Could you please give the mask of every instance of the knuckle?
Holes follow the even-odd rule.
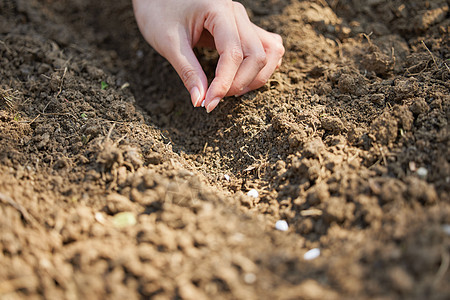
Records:
[[[285,49],[282,43],[277,43],[274,49],[275,53],[281,58],[285,53]]]
[[[283,40],[281,36],[279,34],[273,33],[273,35],[276,41],[279,43],[283,44]]]
[[[239,47],[232,47],[230,50],[229,54],[232,60],[235,64],[240,65],[242,62],[244,58],[243,52],[241,48]]]
[[[188,83],[193,81],[195,79],[196,75],[196,71],[190,66],[185,66],[180,69],[180,74],[179,74],[182,80],[185,85],[188,85]]]
[[[261,69],[267,64],[267,57],[265,52],[263,52],[255,55],[255,61],[260,70]]]

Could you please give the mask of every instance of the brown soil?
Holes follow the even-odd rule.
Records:
[[[284,62],[265,87],[239,98],[228,98],[211,114],[191,106],[187,93],[171,66],[143,41],[135,24],[129,0],[110,1],[66,0],[0,0],[0,299],[64,299],[349,299],[450,299],[450,277],[450,190],[449,1],[326,0],[298,0],[244,1],[254,22],[283,36],[286,48]],[[214,71],[215,55],[199,50],[199,56],[209,73]],[[322,254],[314,260],[304,260],[304,252],[319,247]],[[290,229],[286,232],[275,230],[276,220],[287,220]],[[254,199],[246,195],[250,189],[256,189],[260,196]]]

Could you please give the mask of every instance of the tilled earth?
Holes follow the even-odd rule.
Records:
[[[226,98],[212,114],[191,106],[189,96],[171,66],[145,43],[135,25],[130,1],[46,0],[0,0],[0,298],[101,299],[450,299],[450,145],[449,134],[450,98],[449,1],[328,0],[304,1],[293,0],[243,1],[254,23],[283,36],[286,49],[283,65],[263,88],[243,96]],[[211,77],[218,55],[201,49],[197,54]],[[304,260],[305,252],[318,247],[321,255],[313,260]],[[276,220],[284,220],[290,225],[287,231],[275,230]],[[246,194],[253,188],[260,193],[255,199]]]

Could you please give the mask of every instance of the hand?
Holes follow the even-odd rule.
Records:
[[[229,0],[133,0],[134,11],[139,28],[144,37],[149,44],[172,64],[191,95],[191,101],[195,107],[202,106],[203,100],[208,113],[214,109],[224,96],[241,95],[264,85],[281,62],[284,51],[281,36],[266,31],[251,22],[244,7],[240,3]],[[193,46],[207,46],[216,48],[220,56],[215,73],[215,77],[208,88],[207,78],[193,51]]]

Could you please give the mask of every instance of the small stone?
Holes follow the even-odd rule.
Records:
[[[450,236],[450,224],[444,224],[443,226],[442,224],[442,229],[446,235]]]
[[[226,174],[225,173],[224,178],[228,181],[230,181],[230,176]]]
[[[252,189],[246,194],[249,196],[254,198],[258,198],[259,196],[259,194],[257,190],[256,189]]]
[[[421,179],[425,179],[426,178],[428,174],[428,170],[426,168],[422,167],[421,167],[417,169],[417,174]]]
[[[304,259],[307,260],[311,260],[315,259],[320,256],[320,249],[318,248],[314,248],[308,251],[304,254]]]
[[[118,228],[123,228],[135,225],[137,221],[133,213],[129,212],[122,212],[115,215],[114,214],[113,221],[113,225]]]
[[[284,220],[278,220],[275,225],[275,228],[278,230],[283,231],[287,231],[289,227],[288,223]]]
[[[244,282],[248,284],[253,284],[256,280],[256,275],[253,273],[246,273],[244,276]]]

